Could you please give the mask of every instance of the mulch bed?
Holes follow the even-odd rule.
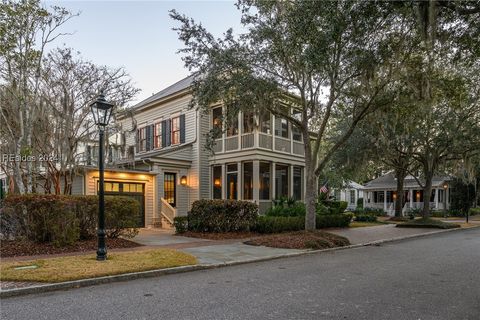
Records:
[[[97,246],[97,239],[92,239],[88,240],[77,241],[74,245],[63,247],[56,247],[50,243],[38,243],[26,241],[15,241],[7,240],[9,241],[2,240],[0,246],[0,257],[4,258],[9,257],[29,256],[38,255],[57,254],[79,252],[96,252]],[[107,239],[107,249],[130,248],[139,247],[141,245],[132,241],[120,238],[114,239]]]
[[[291,232],[268,235],[246,241],[245,244],[278,248],[295,249],[323,249],[346,246],[350,244],[349,240],[347,238],[333,234],[321,231],[310,232],[302,231],[295,232]]]
[[[252,232],[234,232],[222,233],[218,233],[196,232],[189,231],[176,235],[181,236],[188,237],[205,239],[212,240],[223,240],[238,239],[242,239],[258,237],[263,236],[264,235]]]

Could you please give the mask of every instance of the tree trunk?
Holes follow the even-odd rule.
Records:
[[[406,176],[406,171],[404,170],[399,169],[395,170],[395,176],[397,180],[397,196],[395,206],[395,217],[401,217],[402,215],[404,200],[404,180]]]
[[[309,139],[307,137],[305,144],[305,176],[306,180],[305,201],[306,208],[305,225],[305,231],[314,231],[316,228],[316,212],[317,190],[318,189],[317,182],[317,178],[315,174],[315,168],[312,159],[312,152]]]
[[[430,214],[430,200],[432,189],[432,187],[433,173],[429,172],[425,174],[425,184],[423,198],[423,204],[422,217],[424,218],[428,218]]]

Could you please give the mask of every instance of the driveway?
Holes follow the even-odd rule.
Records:
[[[231,319],[334,319],[375,320],[420,319],[424,320],[479,319],[480,311],[480,274],[478,267],[480,260],[480,229],[476,228],[390,243],[379,246],[371,246],[235,266],[96,286],[72,290],[4,299],[2,301],[0,318],[5,319]]]

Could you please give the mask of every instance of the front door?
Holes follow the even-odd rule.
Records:
[[[176,173],[165,173],[164,176],[164,198],[171,206],[175,208],[176,206]]]

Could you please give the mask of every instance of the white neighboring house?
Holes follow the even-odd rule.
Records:
[[[357,206],[357,200],[363,197],[364,192],[363,191],[364,187],[360,184],[353,181],[345,181],[343,189],[338,189],[332,188],[333,195],[337,201],[345,201],[348,203],[347,210],[354,210]]]
[[[393,172],[389,172],[365,184],[364,189],[365,196],[364,199],[364,207],[383,209],[388,215],[394,215],[395,209],[395,202],[397,195],[397,182]],[[452,179],[448,176],[434,176],[432,183],[432,192],[430,196],[430,208],[433,210],[440,210],[449,209],[450,205],[450,188],[449,183]],[[410,209],[422,209],[424,196],[423,188],[421,188],[414,176],[408,175],[404,181],[404,190],[405,194],[403,203],[402,211],[405,215]]]

